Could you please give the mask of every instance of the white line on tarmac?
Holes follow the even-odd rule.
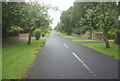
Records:
[[[83,66],[87,68],[88,72],[89,70],[91,74],[92,73],[95,77],[96,75],[85,63],[73,52],[72,51],[73,54],[78,60],[79,61],[83,64]]]
[[[67,49],[69,47],[64,43],[64,45]]]

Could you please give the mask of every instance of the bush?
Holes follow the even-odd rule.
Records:
[[[79,28],[75,28],[73,31],[74,33],[79,34],[81,33],[81,29]]]
[[[114,29],[110,29],[108,33],[108,38],[111,39],[115,39],[115,35],[116,31]]]
[[[42,31],[42,37],[46,36],[45,35],[44,31],[43,33]]]
[[[36,40],[38,40],[40,38],[41,34],[41,30],[40,29],[36,29],[34,33]]]
[[[91,27],[85,26],[81,29],[82,33],[84,33],[89,30],[90,30],[94,29]]]
[[[108,38],[110,39],[114,39],[115,38],[115,34],[113,33],[108,33]]]

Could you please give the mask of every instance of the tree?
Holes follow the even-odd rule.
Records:
[[[21,24],[22,14],[23,16],[23,14],[19,12],[23,9],[21,7],[26,4],[24,3],[20,2],[22,3],[12,2],[2,2],[2,32],[5,34],[2,34],[2,37],[7,37],[8,34],[8,30],[12,29],[11,28],[11,26],[18,26],[23,27]]]
[[[11,2],[4,3],[6,2],[3,3],[3,7],[2,11],[3,9],[2,15],[3,13],[3,25],[1,25],[5,28],[3,28],[3,32],[4,34],[2,34],[6,36],[2,36],[4,37],[8,36],[6,35],[5,34],[8,32],[6,31],[11,29],[11,26],[19,26],[23,28],[23,29],[27,29],[29,33],[29,36],[27,44],[30,45],[31,41],[32,32],[37,28],[43,26],[45,26],[47,29],[49,26],[49,25],[51,22],[50,15],[49,17],[48,12],[49,6],[45,5],[43,5],[36,3],[32,2],[28,3],[23,2],[25,3]]]
[[[58,23],[58,27],[57,30],[58,28],[61,32],[63,30],[68,33],[68,31],[80,34],[81,32],[83,33],[88,30],[99,31],[103,32],[104,41],[106,46],[106,48],[110,48],[110,47],[108,39],[108,35],[110,36],[109,34],[113,29],[116,33],[116,30],[118,26],[118,20],[117,20],[119,15],[118,14],[118,4],[117,6],[116,2],[95,2],[97,3],[93,2],[89,3],[82,2],[80,3],[74,3],[74,5],[67,10],[62,12],[60,19],[61,20],[59,24]]]
[[[111,28],[115,28],[117,25],[118,20],[116,19],[118,19],[118,15],[117,8],[118,8],[116,4],[117,3],[100,3],[97,8],[99,12],[98,19],[99,17],[99,21],[98,24],[102,31],[103,31],[105,46],[106,44],[106,48],[110,48],[109,42],[108,39],[108,33]]]

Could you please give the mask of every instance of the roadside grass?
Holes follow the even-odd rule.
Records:
[[[58,34],[65,38],[69,38],[74,39],[71,41],[84,41],[93,42],[91,41],[98,42],[105,42],[102,40],[95,40],[83,38],[78,37],[69,35],[63,33],[57,32]],[[113,42],[115,40],[109,40],[109,42]]]
[[[96,40],[88,39],[84,39],[80,38],[82,39],[72,40],[73,41],[86,41],[93,42],[91,41],[98,42],[105,42],[102,40]],[[115,40],[109,40],[109,42],[113,42]]]
[[[109,42],[113,41],[115,40],[109,40]]]
[[[105,48],[105,44],[103,43],[83,43],[85,44],[81,44],[85,46],[93,49],[100,52],[109,56],[111,56],[117,59],[120,59],[120,56],[118,56],[118,45],[116,44],[110,43],[111,48]]]
[[[87,39],[85,40],[71,40],[74,41],[99,41],[100,42],[102,40],[93,40]]]
[[[80,38],[78,37],[77,37],[69,35],[63,33],[57,32],[58,34],[65,38]]]
[[[3,48],[3,53],[2,57],[3,61],[2,72],[3,70],[2,77],[4,79],[18,79],[22,78],[26,76],[26,73],[30,67],[30,66],[33,62],[36,56],[40,51],[44,45],[45,41],[46,40],[38,40],[32,39],[31,44],[32,45],[27,45],[27,43],[25,42],[21,42],[18,44],[6,47],[7,48]]]
[[[46,33],[44,37],[49,37],[51,33],[51,31],[48,32],[50,33]]]

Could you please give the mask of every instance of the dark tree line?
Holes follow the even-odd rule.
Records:
[[[51,20],[48,14],[48,10],[50,7],[50,6],[42,4],[35,3],[31,2],[30,3],[20,2],[2,2],[2,24],[3,36],[1,37],[7,37],[9,33],[8,33],[9,31],[14,29],[19,30],[23,29],[24,32],[26,29],[29,34],[28,44],[30,44],[31,40],[32,32],[37,28],[44,27],[48,28],[50,23],[51,23]]]
[[[59,31],[68,33],[69,35],[72,32],[80,34],[86,32],[84,31],[90,30],[98,32],[103,32],[105,45],[106,45],[106,48],[110,48],[109,42],[108,39],[108,33],[114,33],[114,35],[117,31],[118,33],[118,22],[119,10],[118,12],[119,5],[116,4],[116,2],[92,2],[88,3],[84,2],[75,2],[77,3],[73,3],[75,4],[67,10],[62,12],[60,19],[61,20],[56,29]]]

